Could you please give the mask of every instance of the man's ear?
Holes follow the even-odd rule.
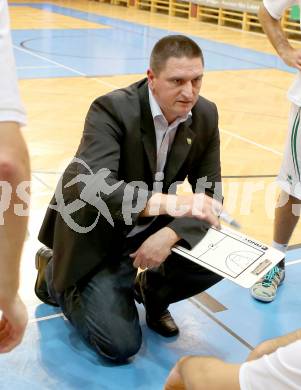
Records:
[[[151,90],[153,90],[153,83],[155,76],[153,71],[151,71],[153,70],[149,68],[147,71],[148,84]]]

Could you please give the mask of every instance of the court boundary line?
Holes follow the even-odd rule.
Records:
[[[193,297],[191,297],[187,300],[189,301],[199,308],[200,310],[201,311],[218,325],[228,333],[234,338],[250,350],[253,351],[254,347],[241,337],[233,331],[227,326],[222,322],[216,318],[213,314],[211,314],[209,310],[197,300]]]
[[[296,265],[294,264],[299,264],[301,263],[301,259],[296,259],[298,260],[291,260],[293,261],[288,260],[285,264],[287,266]]]
[[[56,188],[51,187],[53,186],[48,185],[48,183],[42,179],[37,176],[39,175],[33,172],[30,173],[32,173],[32,177],[42,184],[43,185],[48,189],[52,191],[56,190],[54,189]]]
[[[59,313],[50,315],[41,317],[37,317],[29,320],[28,323],[30,324],[48,320],[61,317],[65,318],[64,314],[61,312]]]
[[[13,44],[13,47],[18,50],[24,52],[33,56],[62,68],[80,76],[88,78],[88,76],[88,75],[82,72],[53,60],[49,59],[38,54],[34,53],[27,49],[25,49]],[[117,87],[114,85],[110,83],[105,82],[94,77],[89,78],[91,80],[93,80],[108,87],[116,89]]]
[[[57,65],[49,66],[51,65],[47,66],[46,65],[44,66],[17,66],[16,69],[21,69],[19,70],[28,69],[50,69],[59,68],[59,66]]]
[[[271,148],[267,146],[256,142],[250,139],[240,135],[232,132],[228,130],[220,129],[219,128],[220,132],[221,132],[226,134],[232,137],[240,140],[250,144],[254,146],[258,147],[264,150],[280,156],[284,155],[283,154],[283,153],[275,149]]]

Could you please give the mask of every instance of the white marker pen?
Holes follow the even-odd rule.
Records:
[[[223,210],[219,216],[220,219],[224,222],[230,225],[231,226],[235,227],[236,229],[240,229],[241,227],[241,225],[231,216],[224,210]]]

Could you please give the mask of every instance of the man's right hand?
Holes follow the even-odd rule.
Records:
[[[163,194],[157,193],[150,198],[145,209],[142,214],[142,216],[154,216],[162,214],[167,214],[175,218],[188,217],[206,221],[211,225],[219,229],[220,227],[220,223],[218,217],[222,209],[222,204],[219,202],[203,193],[196,194],[178,195]]]

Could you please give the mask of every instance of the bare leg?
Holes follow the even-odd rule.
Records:
[[[280,194],[275,210],[274,233],[274,241],[272,246],[280,250],[285,253],[285,248],[289,241],[299,218],[301,201],[283,191]],[[283,259],[278,265],[271,270],[251,288],[251,295],[257,300],[265,302],[270,302],[275,299],[278,287],[284,279],[285,275],[285,260]]]
[[[283,190],[280,194],[275,210],[274,231],[274,235],[273,237],[274,241],[280,244],[287,244],[289,241],[296,225],[299,219],[300,214],[300,210],[301,200],[300,200],[290,195],[289,196]],[[285,203],[284,201],[288,196],[288,199]]]

